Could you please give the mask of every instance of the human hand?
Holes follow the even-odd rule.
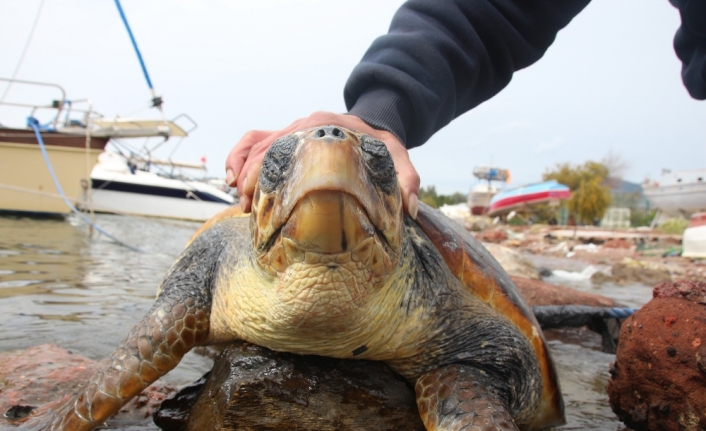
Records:
[[[264,157],[265,153],[276,139],[296,131],[324,125],[335,125],[365,133],[385,143],[392,157],[397,173],[405,212],[416,220],[418,208],[418,197],[420,178],[409,157],[408,151],[395,135],[387,131],[373,128],[358,117],[346,114],[338,114],[327,112],[315,112],[308,117],[297,120],[283,130],[273,131],[254,130],[246,133],[234,147],[231,151],[226,161],[226,182],[231,186],[237,186],[241,209],[245,212],[250,212],[252,198]]]

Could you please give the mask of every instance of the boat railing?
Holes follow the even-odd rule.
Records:
[[[6,82],[8,86],[16,84],[33,87],[48,87],[58,90],[60,98],[52,99],[50,104],[45,105],[41,104],[9,101],[0,100],[0,106],[5,106],[29,109],[29,116],[37,118],[40,112],[46,110],[55,111],[50,120],[41,126],[45,129],[56,130],[62,128],[66,128],[77,127],[86,128],[92,120],[103,117],[102,115],[94,111],[91,99],[81,99],[71,100],[67,99],[65,89],[57,84],[37,81],[33,81],[5,78],[0,77],[0,82]],[[82,107],[81,104],[87,104],[87,107]]]
[[[0,100],[0,106],[22,107],[30,110],[30,117],[37,118],[40,111],[53,110],[54,112],[49,121],[42,120],[40,129],[72,133],[78,133],[89,132],[91,136],[107,138],[141,138],[160,137],[165,139],[153,148],[147,148],[148,152],[153,151],[171,137],[184,138],[198,126],[191,117],[183,113],[171,120],[163,118],[159,119],[125,118],[121,117],[107,118],[93,109],[93,103],[91,99],[82,99],[70,100],[66,98],[66,92],[60,85],[51,83],[4,78],[0,77],[0,82],[7,82],[8,86],[16,84],[21,84],[27,86],[55,88],[61,97],[53,100],[48,104],[38,104]]]

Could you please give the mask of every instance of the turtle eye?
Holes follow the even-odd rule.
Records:
[[[294,135],[288,135],[276,140],[270,147],[265,156],[259,178],[260,189],[264,193],[270,193],[279,187],[283,181],[283,174],[290,168],[292,157],[298,141],[298,137]]]
[[[397,177],[393,162],[388,150],[384,143],[366,135],[361,138],[361,149],[368,174],[373,184],[387,194],[391,194],[395,192],[397,184]]]

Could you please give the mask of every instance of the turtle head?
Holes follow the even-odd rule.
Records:
[[[369,275],[368,280],[388,274],[397,263],[401,244],[402,216],[402,202],[393,161],[385,145],[372,137],[335,126],[325,126],[297,132],[274,141],[265,157],[253,198],[251,221],[254,249],[258,264],[272,274],[282,274],[288,271],[311,271],[310,265],[331,270],[343,266],[359,269]]]

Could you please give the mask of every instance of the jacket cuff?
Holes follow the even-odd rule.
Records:
[[[360,118],[369,125],[377,129],[385,130],[395,135],[406,148],[410,148],[407,144],[408,137],[406,131],[405,124],[411,116],[408,108],[408,104],[402,96],[391,90],[383,88],[379,88],[367,92],[357,98],[353,106],[347,112]]]

